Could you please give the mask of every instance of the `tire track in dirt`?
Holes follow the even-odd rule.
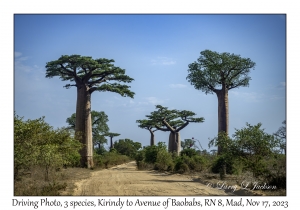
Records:
[[[134,162],[119,165],[108,169],[92,172],[92,176],[90,178],[79,181],[74,184],[78,187],[74,191],[74,195],[78,196],[79,195],[92,196],[96,195],[101,196],[200,196],[221,195],[226,196],[227,194],[223,190],[219,190],[214,188],[210,188],[203,184],[192,179],[186,175],[160,173],[156,171],[141,171],[136,169],[136,163]]]

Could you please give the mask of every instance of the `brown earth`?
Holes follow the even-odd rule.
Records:
[[[258,195],[252,191],[240,189],[238,186],[234,191],[232,187],[238,185],[224,185],[219,189],[207,183],[216,183],[217,180],[209,180],[209,181],[202,179],[197,175],[192,175],[172,174],[164,172],[159,172],[152,170],[149,171],[137,170],[135,161],[124,164],[107,169],[91,171],[87,174],[81,176],[82,179],[74,181],[74,188],[63,192],[62,195],[88,196],[92,196],[96,195],[101,196],[210,196],[217,195],[221,196],[236,195]]]

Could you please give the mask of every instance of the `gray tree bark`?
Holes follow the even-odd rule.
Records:
[[[81,156],[81,161],[80,159],[81,167],[93,168],[94,167],[93,160],[93,150],[92,133],[91,112],[91,95],[89,92],[89,87],[88,87],[84,85],[78,85],[77,90],[77,95],[76,116],[76,121],[75,126],[76,136],[83,145],[83,148],[79,151]]]

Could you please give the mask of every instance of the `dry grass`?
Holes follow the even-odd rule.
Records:
[[[79,168],[77,167],[64,169],[64,168],[50,170],[48,176],[48,180],[45,180],[45,169],[40,167],[35,167],[25,173],[24,173],[15,180],[14,185],[14,196],[57,196],[61,195],[66,196],[72,195],[76,187],[74,183],[80,181],[80,180],[90,178],[92,170],[84,168]],[[104,168],[109,168],[122,163],[129,162],[130,160],[127,156],[121,155],[108,155],[104,160],[105,164],[97,165],[94,171],[101,170]]]
[[[71,195],[74,188],[75,188],[73,179],[74,180],[86,179],[90,176],[91,170],[82,168],[73,168],[61,169],[57,171],[52,169],[49,174],[49,181],[46,181],[44,172],[43,168],[35,167],[28,173],[18,178],[14,183],[14,196],[52,196],[67,195]]]

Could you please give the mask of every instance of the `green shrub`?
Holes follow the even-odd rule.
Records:
[[[175,167],[175,171],[179,173],[186,173],[190,171],[189,167],[185,162],[184,164],[183,160],[178,160],[180,161],[176,162]]]
[[[103,160],[103,155],[100,155],[96,153],[95,152],[93,156],[94,166],[96,168],[103,168],[104,165]]]
[[[154,164],[156,162],[158,151],[159,150],[157,146],[155,145],[151,146],[148,146],[144,148],[145,152],[145,162]]]
[[[180,153],[181,156],[185,155],[189,157],[191,157],[197,155],[197,153],[195,149],[191,148],[187,148],[187,149],[182,150]]]
[[[274,156],[274,157],[267,160],[266,161],[267,169],[262,176],[264,181],[270,185],[275,186],[279,189],[286,189],[286,156],[282,154],[278,154]]]
[[[167,153],[167,148],[164,142],[159,142],[158,145],[156,145],[148,146],[143,149],[145,153],[145,162],[155,164],[157,161],[158,153],[161,151],[166,151]]]
[[[171,170],[172,169],[172,165],[175,165],[171,163],[173,163],[172,156],[167,150],[164,150],[162,149],[158,151],[156,160],[155,165],[155,167],[159,170],[163,171],[164,170],[169,170],[167,169]]]
[[[94,154],[94,163],[95,167],[100,168],[108,168],[112,166],[122,164],[130,161],[130,159],[128,156],[119,154],[115,151],[110,151],[112,152],[106,152],[106,153],[102,155]]]
[[[215,160],[214,160],[212,164],[211,171],[214,173],[221,173],[224,165],[226,166],[226,173],[228,174],[232,174],[233,172],[232,166],[233,164],[231,160],[229,160],[224,156],[217,156]]]
[[[18,179],[19,174],[28,171],[34,166],[38,165],[44,168],[45,180],[49,179],[48,175],[51,170],[54,170],[63,166],[76,166],[79,164],[80,156],[78,151],[83,146],[79,141],[72,137],[69,131],[63,128],[59,129],[53,129],[49,124],[44,121],[44,117],[38,119],[25,121],[15,114],[14,121],[14,178]]]

